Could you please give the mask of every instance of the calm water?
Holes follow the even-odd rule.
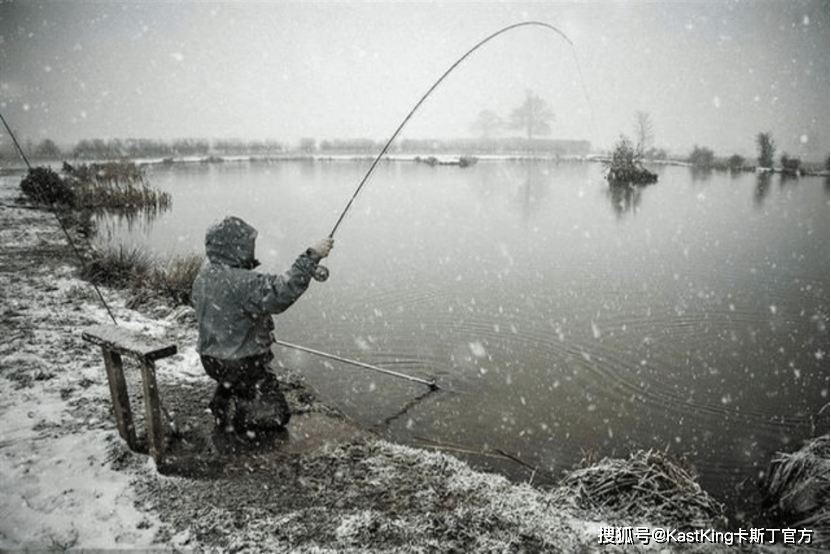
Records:
[[[775,451],[796,449],[811,433],[812,419],[829,400],[829,192],[827,179],[692,174],[687,168],[662,168],[658,184],[629,195],[610,194],[599,165],[570,163],[482,162],[468,169],[397,163],[382,163],[336,234],[336,247],[326,264],[333,273],[328,283],[316,283],[290,311],[277,317],[278,334],[285,340],[421,377],[435,378],[443,390],[417,400],[427,387],[281,348],[276,352],[287,366],[299,367],[321,394],[355,418],[401,440],[422,444],[432,439],[476,449],[501,449],[557,476],[592,451],[604,456],[624,456],[634,449],[665,449],[688,456],[702,474],[701,484],[740,513],[756,495],[754,483]],[[368,166],[365,162],[245,163],[149,170],[150,183],[173,193],[173,209],[155,220],[133,223],[130,240],[149,243],[160,251],[201,250],[205,227],[226,214],[240,215],[260,230],[257,253],[265,271],[283,271],[310,242],[328,234]],[[486,457],[481,462],[529,478],[523,467]],[[102,225],[107,234],[124,237],[125,225],[111,220]]]

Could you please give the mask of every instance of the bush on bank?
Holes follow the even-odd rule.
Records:
[[[170,205],[171,197],[169,193],[157,190],[148,184],[141,168],[131,161],[119,161],[74,165],[64,162],[62,170],[63,177],[49,167],[31,167],[21,183],[21,190],[27,197],[40,204],[61,205],[74,209],[92,208],[147,208],[164,209]]]

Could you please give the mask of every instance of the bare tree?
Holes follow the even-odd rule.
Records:
[[[648,150],[652,147],[654,139],[654,127],[649,113],[640,111],[636,111],[635,116],[634,134],[636,143],[636,149],[640,157],[643,157]]]
[[[526,94],[526,98],[523,104],[511,112],[509,122],[509,128],[523,130],[527,139],[530,141],[534,136],[539,136],[549,135],[552,131],[550,123],[555,119],[555,114],[541,97],[537,96],[531,91],[527,89]]]
[[[471,127],[474,132],[479,136],[483,138],[490,138],[494,135],[499,133],[504,126],[504,123],[502,119],[496,112],[489,110],[482,110],[479,114],[476,120]]]
[[[760,167],[768,168],[772,168],[774,164],[774,155],[776,150],[776,146],[771,134],[772,133],[759,133],[756,139],[758,150],[758,156],[757,160]]]
[[[35,151],[35,155],[43,159],[51,159],[56,160],[61,158],[62,154],[60,149],[52,139],[46,139],[37,145]]]

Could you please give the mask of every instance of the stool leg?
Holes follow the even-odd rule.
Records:
[[[127,443],[131,450],[136,450],[137,442],[126,383],[123,372],[122,361],[120,354],[111,351],[105,347],[102,347],[103,354],[113,405],[113,409],[118,429],[121,436]]]
[[[156,381],[155,368],[152,361],[143,360],[141,363],[141,368],[143,380],[147,431],[147,435],[150,454],[158,465],[164,461],[165,453],[165,440],[161,414],[161,404]]]

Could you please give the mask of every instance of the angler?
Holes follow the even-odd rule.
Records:
[[[198,274],[193,285],[192,294],[198,325],[197,349],[205,372],[218,383],[209,405],[218,430],[245,439],[254,439],[258,430],[282,429],[290,420],[290,412],[275,375],[268,367],[273,357],[270,332],[274,329],[272,314],[281,313],[294,304],[307,289],[320,261],[328,255],[334,246],[334,240],[330,237],[319,241],[299,255],[290,269],[283,275],[264,274],[253,270],[260,264],[255,258],[256,230],[240,218],[229,216],[207,230],[205,240],[208,263]]]

